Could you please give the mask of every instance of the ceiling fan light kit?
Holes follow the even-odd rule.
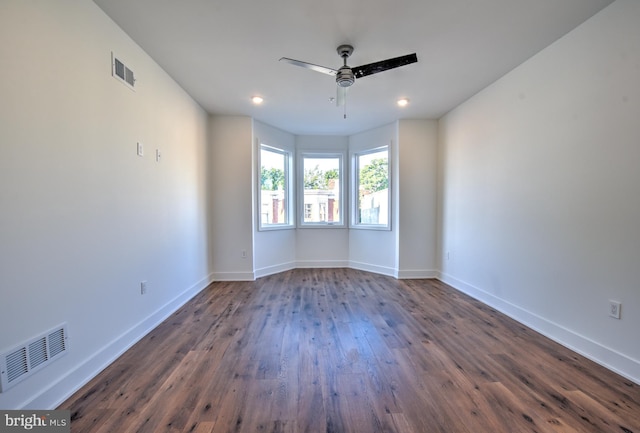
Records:
[[[357,78],[360,78],[410,64],[418,61],[416,53],[389,59],[360,66],[353,68],[347,65],[347,60],[352,54],[354,50],[352,45],[344,44],[337,47],[337,53],[343,60],[343,65],[338,69],[334,69],[302,61],[284,57],[278,59],[294,65],[302,67],[329,75],[335,76],[336,83],[338,87],[336,101],[338,106],[346,105],[346,89],[354,84]]]
[[[349,87],[354,84],[355,80],[355,76],[352,71],[348,66],[342,66],[338,71],[336,75],[336,82],[338,86],[343,87]]]

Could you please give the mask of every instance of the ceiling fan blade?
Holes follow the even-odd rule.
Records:
[[[352,70],[356,77],[359,78],[377,73],[402,66],[417,62],[418,61],[416,53],[398,57],[352,68]]]
[[[346,104],[347,92],[348,88],[344,87],[336,86],[337,90],[336,101],[336,106],[339,107],[343,106]]]
[[[334,76],[336,75],[338,71],[334,69],[301,61],[289,58],[283,57],[278,60],[280,61],[284,61],[293,65],[302,67],[329,75]]]

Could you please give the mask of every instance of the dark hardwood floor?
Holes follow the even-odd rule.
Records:
[[[190,301],[61,406],[72,411],[72,432],[341,432],[464,433],[567,432],[576,433],[597,432],[640,433],[640,387],[545,338],[509,318],[435,280],[400,280],[350,269],[298,269],[248,282],[216,282]]]

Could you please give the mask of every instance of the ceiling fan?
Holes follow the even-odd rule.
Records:
[[[338,69],[334,69],[306,62],[285,57],[278,59],[294,65],[302,67],[336,77],[337,89],[337,95],[336,102],[339,107],[346,104],[346,90],[355,83],[356,78],[360,78],[413,63],[418,61],[416,53],[388,59],[356,67],[351,67],[347,65],[347,60],[355,49],[350,45],[344,44],[337,47],[337,52],[343,60],[343,65]]]

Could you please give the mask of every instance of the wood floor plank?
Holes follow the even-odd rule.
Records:
[[[414,426],[415,431],[443,432],[442,433],[450,432],[471,433],[460,421],[459,417],[447,410],[444,404],[445,398],[438,387],[422,380],[422,372],[415,369],[407,349],[394,349],[395,357],[398,367],[397,381],[395,386],[402,411]]]
[[[394,427],[390,431],[394,431],[398,433],[414,433],[415,431],[411,425],[407,421],[405,417],[402,413],[391,413],[387,415],[390,420],[390,424]]]
[[[499,433],[502,427],[496,420],[490,404],[483,397],[471,384],[464,372],[457,370],[428,371],[421,375],[424,384],[439,398],[439,408],[451,417],[459,419],[465,430],[470,432],[483,431]]]
[[[294,394],[292,403],[296,409],[295,418],[298,428],[300,432],[323,432],[327,430],[326,426],[327,420],[322,389],[322,375],[320,371],[319,362],[316,354],[313,354],[308,345],[303,343],[300,347],[302,354],[300,364],[299,376]]]
[[[553,433],[553,428],[535,414],[535,407],[530,406],[525,404],[515,396],[513,392],[502,383],[497,382],[483,386],[483,394],[493,409],[494,418],[503,424],[502,431],[506,432],[513,431],[548,433]]]
[[[214,423],[210,422],[202,422],[204,423],[199,423],[193,426],[189,431],[193,433],[211,433],[213,429],[214,425]]]
[[[137,432],[224,433],[230,432],[389,433],[425,432],[460,433],[582,433],[599,432],[640,433],[640,387],[573,352],[437,280],[401,280],[356,270],[340,269],[296,269],[249,282],[217,282],[200,293],[59,407],[71,410],[73,433]]]
[[[589,424],[594,427],[594,430],[603,431],[618,431],[625,432],[629,430],[629,421],[621,418],[616,414],[609,410],[595,399],[590,397],[581,391],[570,391],[568,394],[568,401],[576,408],[576,412],[584,422]]]

